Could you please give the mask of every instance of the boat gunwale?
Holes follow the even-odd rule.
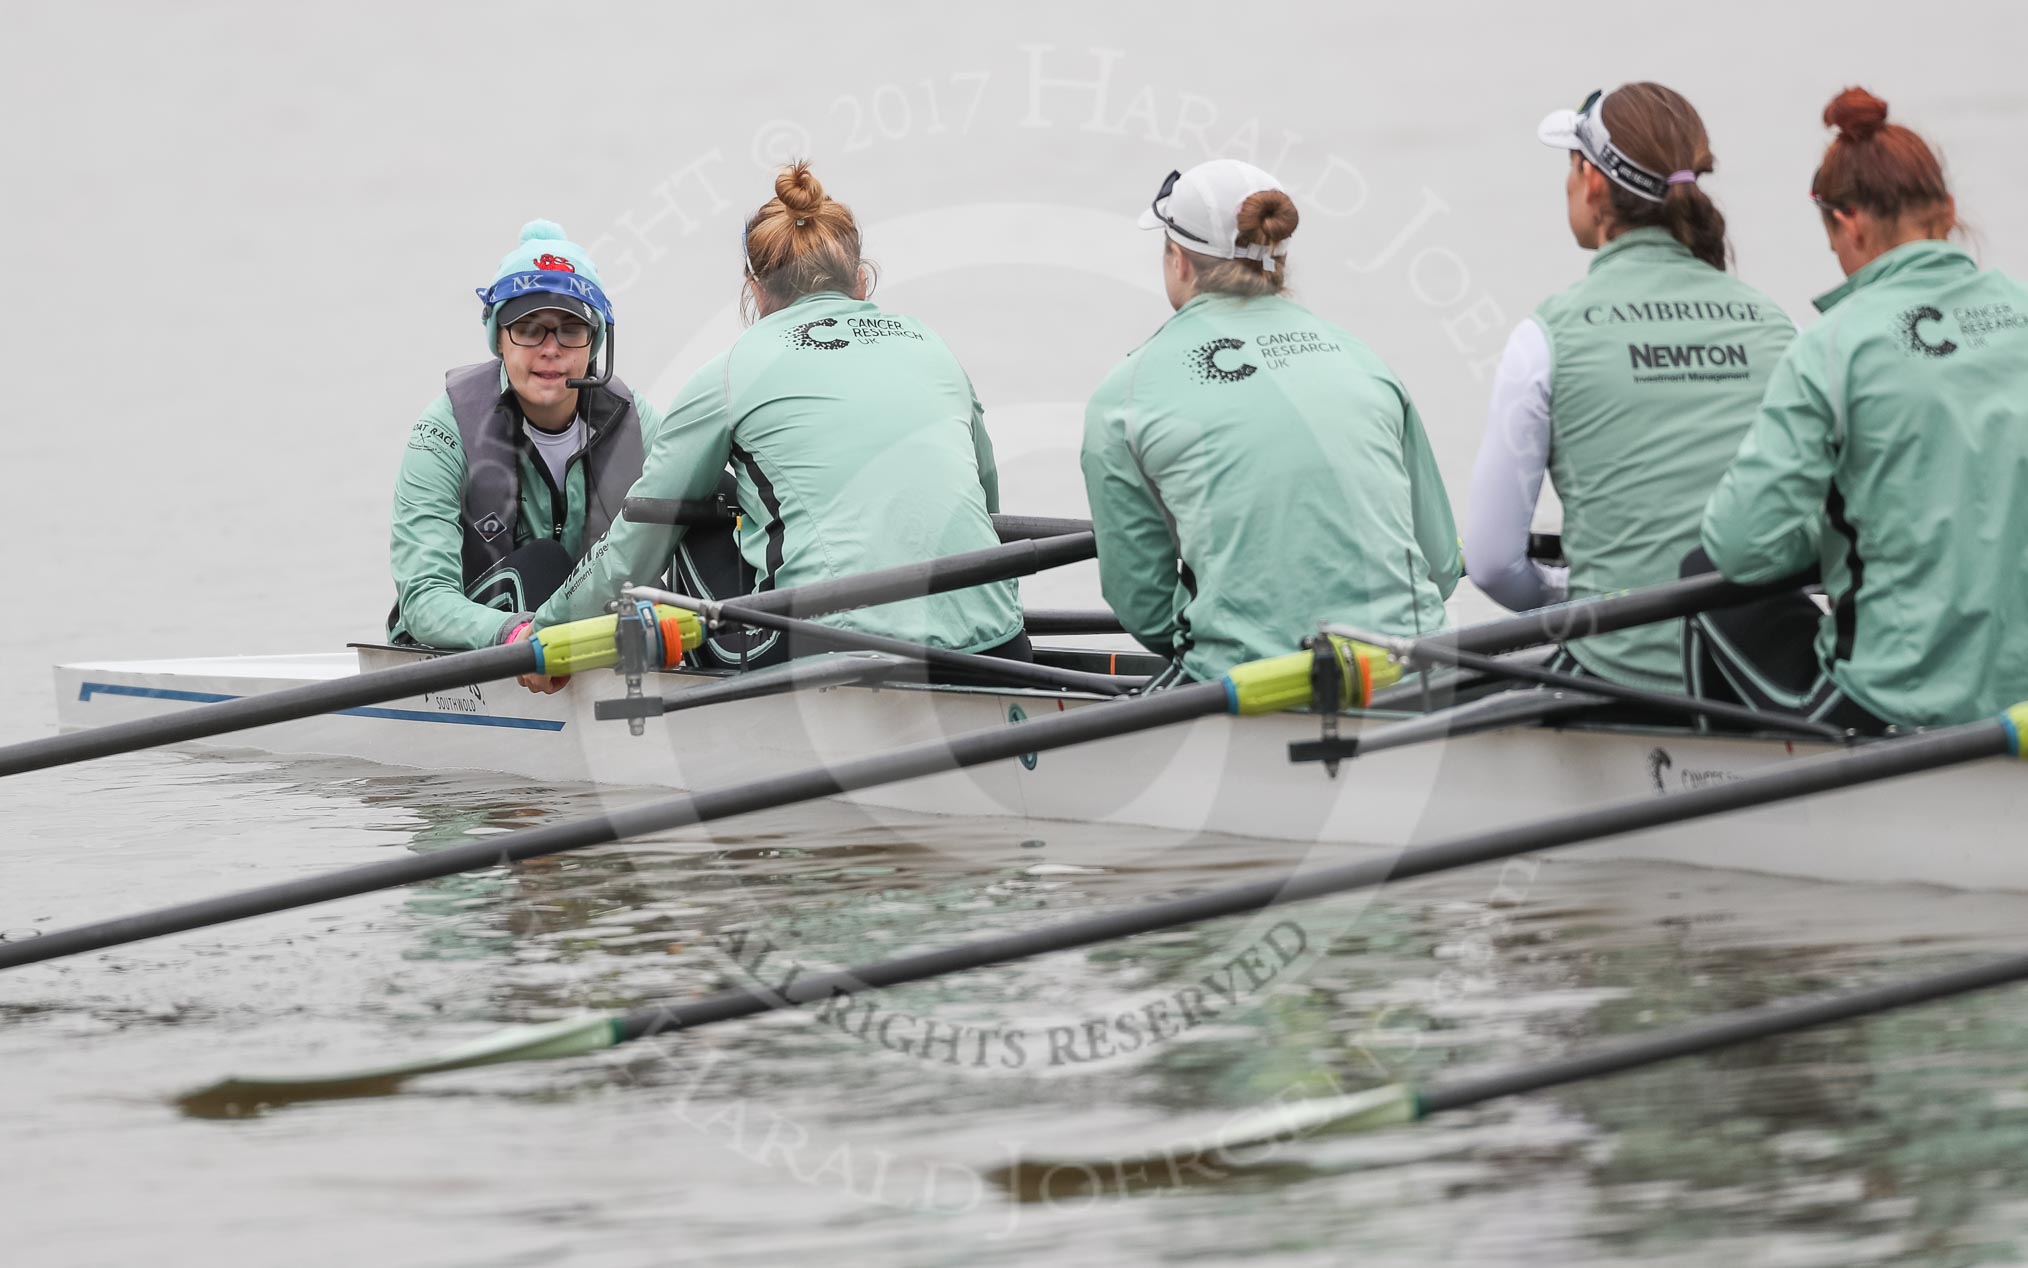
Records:
[[[1589,721],[1580,720],[1540,720],[1516,725],[1511,730],[1567,731],[1590,735],[1615,735],[1645,739],[1742,741],[1783,746],[1785,752],[1847,751],[1883,737],[1851,737],[1842,743],[1816,742],[1781,731],[1751,732],[1701,729],[1696,727],[1620,720]],[[901,681],[884,682],[831,684],[814,690],[911,691],[958,697],[996,696],[1022,700],[1040,699],[1097,703],[1116,698],[1085,691],[1009,685],[999,686]],[[1425,716],[1423,710],[1378,708],[1338,710],[1339,719],[1366,722],[1398,722]],[[355,651],[393,652],[428,658],[455,653],[445,649],[350,641],[344,646]],[[650,671],[653,678],[685,678],[716,682],[740,678],[740,670],[679,669]],[[1316,710],[1308,707],[1287,711],[1291,717],[1319,717]],[[1042,648],[1036,650],[1081,650]]]

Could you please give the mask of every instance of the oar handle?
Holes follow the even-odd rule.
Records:
[[[1579,599],[1426,636],[1417,643],[1443,644],[1486,655],[1563,642],[1739,605],[1799,589],[1800,577],[1762,585],[1744,585],[1710,572],[1647,588]]]
[[[1024,627],[1030,636],[1057,636],[1125,633],[1124,628],[1118,616],[1109,609],[1030,609],[1024,612]]]
[[[722,494],[707,499],[673,499],[642,497],[627,497],[622,504],[622,517],[635,522],[686,527],[705,527],[733,523],[738,512]]]
[[[1531,561],[1552,566],[1567,565],[1560,533],[1548,533],[1530,532],[1526,554]]]
[[[741,512],[722,495],[703,499],[678,499],[630,497],[623,502],[622,516],[630,521],[693,528],[732,524]],[[1091,521],[1084,519],[996,514],[991,519],[1002,542],[1052,537],[1093,531]]]
[[[994,514],[991,518],[998,535],[1003,542],[1057,537],[1092,532],[1094,527],[1089,519]]]
[[[866,574],[743,596],[737,602],[744,611],[778,613],[807,619],[852,608],[867,607],[1006,580],[1096,557],[1096,538],[1088,532],[1025,540]]]
[[[1120,695],[1144,680],[1056,667],[1000,657],[933,647],[886,636],[827,626],[774,613],[752,610],[743,602],[718,605],[713,624],[750,624],[779,632],[789,637],[792,657],[810,650],[865,650],[908,658],[936,670],[966,675],[984,681],[1050,690],[1088,692],[1109,697]]]

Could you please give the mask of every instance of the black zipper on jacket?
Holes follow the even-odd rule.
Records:
[[[518,449],[551,493],[552,525],[551,539],[560,542],[567,521],[567,500],[563,492],[559,489],[546,461],[535,448],[525,429],[526,421],[523,417],[524,429],[517,429]],[[569,467],[565,469],[567,478]]]
[[[567,494],[558,485],[540,454],[533,452],[533,443],[526,433],[527,418],[516,402],[515,413],[524,426],[517,434],[520,447],[551,492],[552,502],[552,539],[560,543],[567,524]],[[587,458],[592,450],[613,428],[599,429],[590,418],[590,400],[582,397],[583,402],[578,417],[584,418],[587,438],[582,448],[567,461],[564,471],[566,484],[571,469]],[[587,501],[589,505],[591,495],[590,474],[587,468]]]
[[[592,407],[597,398],[588,394],[600,392],[599,388],[583,389],[581,416],[585,419],[587,438],[582,448],[567,461],[565,469],[566,482],[571,468],[581,464],[585,466],[586,499],[588,516],[595,492],[588,462],[590,454],[597,445],[617,428],[613,426],[600,427],[592,417]],[[560,540],[564,525],[564,517],[559,515],[556,520],[555,536]],[[619,414],[614,417],[614,423],[624,414],[625,402]]]

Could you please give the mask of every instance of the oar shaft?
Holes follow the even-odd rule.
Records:
[[[1229,687],[1221,681],[1194,684],[1139,698],[1095,704],[1023,724],[930,741],[891,752],[770,777],[723,789],[679,796],[568,823],[530,829],[485,840],[264,887],[57,932],[20,942],[0,944],[0,970],[468,871],[768,809],[798,804],[851,791],[1110,737],[1226,711]]]
[[[2028,978],[2028,954],[1978,964],[1954,971],[1799,1003],[1780,1003],[1695,1022],[1585,1054],[1485,1076],[1459,1080],[1424,1089],[1419,1096],[1424,1115],[1735,1046],[1742,1043],[2016,983]]]
[[[636,589],[641,595],[712,616],[715,624],[749,624],[779,632],[808,649],[875,651],[905,657],[931,667],[1042,689],[1088,692],[1108,696],[1124,694],[1120,678],[985,655],[942,649],[876,634],[837,628],[750,608],[744,601],[713,605],[663,591]]]
[[[1031,609],[1024,612],[1024,627],[1031,637],[1112,634],[1124,633],[1124,628],[1117,615],[1109,609]]]
[[[1750,586],[1730,581],[1714,572],[1621,594],[1588,598],[1519,613],[1503,618],[1430,635],[1417,643],[1443,644],[1488,655],[1551,643],[1557,643],[1733,606],[1797,589],[1789,582]]]
[[[738,602],[747,611],[774,612],[806,619],[844,610],[918,598],[926,595],[1011,579],[1096,557],[1095,536],[1085,533],[1011,542],[1003,545],[846,578],[744,596]]]
[[[0,776],[244,730],[533,672],[539,652],[527,641],[427,659],[394,668],[182,709],[160,716],[137,719],[12,745],[0,750]]]
[[[1995,720],[1799,761],[1790,766],[1672,796],[1617,803],[1558,819],[1476,835],[1336,867],[1284,874],[1279,877],[821,975],[795,979],[774,992],[730,991],[695,1002],[654,1007],[627,1014],[620,1023],[623,1040],[726,1020],[1225,917],[1229,917],[1461,867],[1705,817],[2012,752],[2017,741],[2009,724]],[[1108,705],[1087,712],[1109,712],[1122,706]]]
[[[1682,716],[1707,718],[1753,729],[1787,731],[1834,743],[1845,740],[1844,730],[1812,719],[1755,711],[1744,706],[1635,687],[1594,676],[1579,677],[1529,665],[1519,664],[1437,643],[1411,643],[1404,651],[1411,663],[1446,665],[1537,685],[1609,698],[1655,711]]]
[[[1368,726],[1349,740],[1350,756],[1366,756],[1391,749],[1549,721],[1591,710],[1606,702],[1602,697],[1577,692],[1516,690],[1381,726]],[[1291,760],[1298,760],[1298,754],[1317,750],[1319,742],[1302,741],[1291,746]]]
[[[735,521],[735,509],[722,496],[700,499],[669,499],[631,496],[623,502],[622,516],[631,521],[695,528],[728,525]],[[1089,519],[993,514],[991,518],[996,531],[1003,542],[1093,531]]]

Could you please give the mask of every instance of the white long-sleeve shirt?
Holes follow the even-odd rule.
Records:
[[[1552,447],[1551,350],[1545,329],[1532,317],[1521,322],[1509,337],[1496,373],[1484,438],[1476,459],[1465,518],[1464,551],[1469,577],[1484,593],[1512,611],[1561,602],[1567,594],[1568,568],[1542,565],[1528,557],[1529,537]]]

